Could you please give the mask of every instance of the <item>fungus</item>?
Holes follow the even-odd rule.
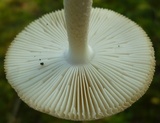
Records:
[[[92,8],[92,0],[64,0],[64,10],[58,11],[48,14],[47,14],[33,22],[17,35],[7,52],[5,60],[5,70],[7,79],[23,101],[31,107],[37,110],[51,115],[56,117],[73,120],[93,120],[113,115],[122,111],[130,106],[142,96],[148,88],[152,80],[154,72],[155,64],[154,52],[151,41],[141,27],[125,17],[113,11],[106,9]],[[37,58],[33,57],[34,56],[41,57],[41,59],[46,59],[46,66],[39,69],[39,63],[37,66]]]

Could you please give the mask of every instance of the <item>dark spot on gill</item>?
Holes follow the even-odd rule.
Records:
[[[42,62],[39,64],[43,66],[45,64]]]

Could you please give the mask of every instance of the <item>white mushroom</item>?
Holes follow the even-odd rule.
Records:
[[[150,40],[144,31],[136,24],[125,17],[110,10],[97,8],[91,8],[92,0],[64,0],[64,10],[58,11],[45,15],[41,18],[35,21],[25,28],[14,40],[8,50],[5,61],[5,66],[6,76],[9,82],[16,91],[21,99],[31,107],[39,111],[61,118],[73,120],[94,120],[112,115],[122,111],[131,105],[145,93],[151,83],[154,72],[155,65],[154,52],[151,41]]]

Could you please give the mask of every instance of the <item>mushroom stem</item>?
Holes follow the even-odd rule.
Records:
[[[76,63],[80,63],[84,62],[89,61],[92,55],[92,51],[87,42],[88,36],[88,31],[90,14],[92,6],[92,0],[64,0],[64,5],[65,17],[66,21],[68,38],[69,44],[69,48],[67,51],[67,55],[66,55],[69,61]]]

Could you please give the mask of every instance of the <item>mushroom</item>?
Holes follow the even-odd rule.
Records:
[[[129,107],[145,93],[151,82],[154,74],[155,64],[154,51],[150,40],[145,32],[136,24],[127,18],[113,11],[106,9],[92,8],[92,0],[64,0],[64,10],[54,12],[47,14],[33,22],[20,33],[17,36],[12,43],[7,52],[5,60],[5,66],[6,78],[22,100],[31,107],[37,110],[51,115],[57,117],[72,120],[93,120],[113,115],[122,111]]]

